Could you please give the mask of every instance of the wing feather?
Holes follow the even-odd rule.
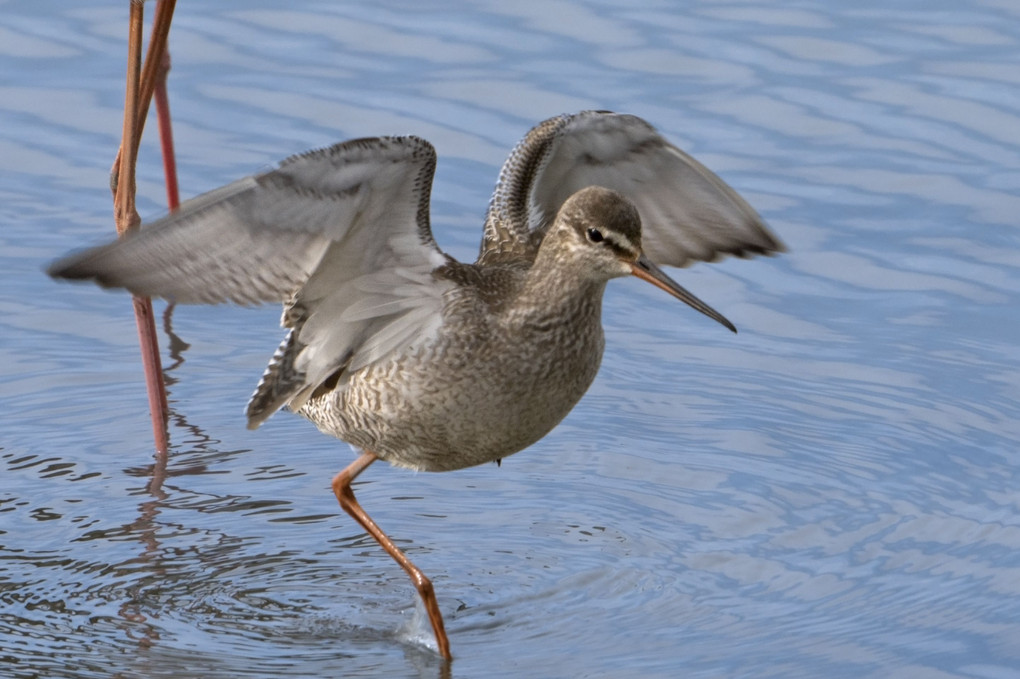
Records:
[[[545,121],[531,130],[510,156],[501,173],[487,219],[480,260],[492,261],[508,257],[532,257],[562,203],[578,190],[595,185],[617,190],[633,202],[641,213],[643,248],[648,257],[660,265],[686,266],[696,261],[711,261],[727,253],[743,257],[780,251],[785,248],[750,205],[705,166],[664,139],[652,126],[638,117],[601,111],[588,111]]]
[[[271,361],[248,407],[249,426],[255,427],[286,403],[297,410],[320,384],[341,370],[354,370],[387,357],[410,343],[432,335],[440,324],[444,292],[452,285],[431,275],[433,269],[449,261],[434,242],[429,225],[430,191],[436,160],[431,144],[416,137],[384,137],[351,141],[288,158],[275,170],[245,178],[187,202],[176,212],[114,242],[58,260],[48,270],[53,277],[92,280],[104,286],[125,288],[138,295],[163,297],[180,303],[284,302],[283,324],[292,329]]]

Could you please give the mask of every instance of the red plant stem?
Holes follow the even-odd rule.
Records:
[[[158,81],[166,76],[165,70],[170,66],[163,63],[163,55],[167,53],[166,45],[175,7],[176,0],[158,0],[150,41],[141,75],[137,108],[137,139],[140,139],[145,125],[151,100]],[[119,171],[123,146],[123,141],[115,160],[112,172],[116,175]],[[116,177],[110,182],[116,191]],[[136,0],[131,0],[132,7],[141,3]],[[137,144],[133,152],[137,156]]]
[[[158,60],[159,67],[156,73],[154,94],[165,180],[168,209],[173,212],[178,208],[180,200],[167,87],[167,79],[171,64],[169,51],[166,47],[166,38],[172,16],[175,0],[159,0],[146,65],[156,63],[158,40],[156,35],[162,35],[162,54]],[[159,451],[157,456],[149,486],[149,491],[159,496],[165,476],[168,462],[167,453]],[[165,386],[161,385],[162,405],[165,423],[168,413]],[[143,71],[143,97],[146,81],[145,75]],[[144,124],[144,116],[140,121],[139,128]],[[159,371],[162,379],[162,370],[161,365]],[[150,314],[150,322],[155,320]]]
[[[131,0],[130,11],[124,118],[121,149],[116,165],[115,217],[118,234],[122,235],[140,223],[135,204],[135,169],[141,124],[139,115],[142,107],[140,96],[141,51],[143,19],[143,0]],[[168,410],[151,301],[146,298],[134,298],[133,303],[147,385],[148,399],[157,454],[165,455],[169,447],[167,426]]]
[[[170,69],[170,54],[166,51],[162,60],[154,94],[163,163],[168,207],[170,211],[176,210],[180,203],[173,138],[167,86],[167,76]]]
[[[167,426],[169,411],[154,318],[154,312],[150,298],[133,297],[133,305],[142,353],[143,370],[146,377],[147,393],[156,451],[160,455],[165,455],[169,448],[169,434]]]

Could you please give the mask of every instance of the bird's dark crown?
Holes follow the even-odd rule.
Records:
[[[599,244],[612,250],[622,258],[631,259],[639,256],[641,245],[641,225],[639,213],[635,206],[618,192],[598,186],[591,186],[574,193],[562,206],[560,214],[565,223],[590,242]]]

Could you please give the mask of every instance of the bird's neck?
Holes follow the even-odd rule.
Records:
[[[606,282],[572,274],[569,267],[542,266],[541,255],[528,272],[515,300],[508,309],[512,321],[517,324],[551,328],[557,326],[573,327],[579,329],[587,323],[600,324],[602,298]]]

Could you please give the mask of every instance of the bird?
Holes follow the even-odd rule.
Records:
[[[48,267],[53,278],[87,281],[181,304],[282,303],[285,334],[246,407],[247,427],[256,428],[283,407],[360,450],[356,459],[333,478],[332,489],[342,509],[362,526],[409,575],[427,611],[441,657],[453,658],[432,582],[386,535],[356,500],[351,483],[376,459],[413,470],[443,472],[501,460],[539,441],[569,413],[595,379],[603,355],[602,299],[608,280],[631,275],[654,285],[736,333],[734,324],[669,277],[662,268],[734,256],[772,255],[786,249],[754,209],[718,176],[667,140],[649,123],[634,115],[592,110],[549,118],[529,130],[504,163],[486,213],[479,255],[474,263],[460,262],[439,249],[430,227],[430,198],[438,154],[430,143],[414,135],[355,139],[290,157],[271,170],[249,176],[185,202],[179,209],[110,243],[68,255]]]

